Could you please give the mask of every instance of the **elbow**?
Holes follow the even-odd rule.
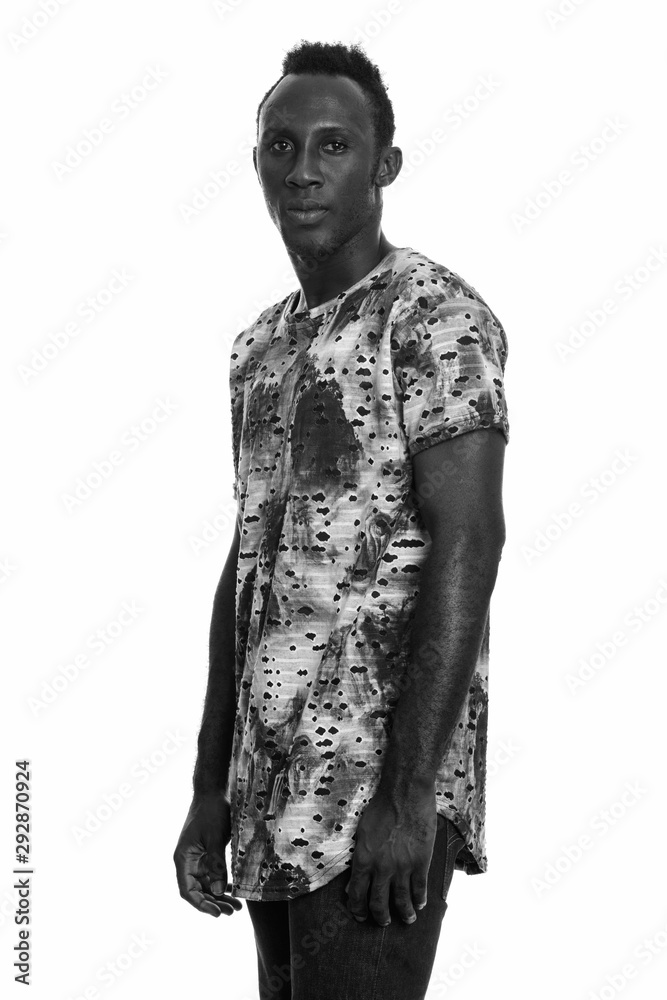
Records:
[[[476,521],[472,519],[455,527],[444,520],[428,526],[433,550],[476,558],[486,558],[491,562],[500,560],[506,540],[506,529],[503,515],[501,511],[496,518]]]

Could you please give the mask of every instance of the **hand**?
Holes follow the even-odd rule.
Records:
[[[229,915],[243,908],[240,900],[224,893],[233,887],[227,881],[227,870],[225,860],[225,848],[231,837],[230,802],[224,793],[216,792],[194,797],[173,856],[181,896],[200,911],[218,917],[223,913]]]
[[[416,918],[415,908],[419,909],[427,904],[427,880],[437,829],[437,816],[434,784],[419,789],[413,788],[402,798],[381,788],[367,805],[358,824],[351,876],[347,886],[349,911],[360,921],[367,919],[369,909],[378,924],[385,926],[391,922],[389,910],[389,893],[392,882],[394,902],[399,915],[406,923],[412,923]],[[369,885],[371,889],[370,900],[367,906]]]

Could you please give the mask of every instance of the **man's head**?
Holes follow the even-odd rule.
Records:
[[[382,209],[382,188],[393,181],[401,168],[401,151],[392,146],[395,128],[393,110],[379,71],[358,46],[303,41],[284,56],[282,77],[264,95],[257,110],[257,145],[253,151],[253,159],[267,207],[289,251],[303,259],[322,259],[363,233],[379,228]],[[292,215],[292,207],[305,201],[322,204],[325,211],[310,216]]]

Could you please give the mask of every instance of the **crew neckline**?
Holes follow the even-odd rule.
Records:
[[[325,302],[310,309],[297,309],[303,299],[303,291],[301,287],[292,292],[288,298],[284,313],[286,320],[291,323],[306,322],[310,319],[315,318],[332,309],[351,293],[355,291],[372,277],[385,269],[388,260],[401,252],[412,251],[412,247],[397,247],[390,251],[368,272],[352,285]]]

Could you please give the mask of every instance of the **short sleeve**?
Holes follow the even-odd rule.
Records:
[[[426,282],[416,298],[404,304],[394,322],[392,334],[392,360],[399,418],[410,456],[440,442],[471,430],[497,427],[509,443],[509,421],[504,389],[504,372],[508,349],[507,339],[501,323],[479,296],[462,290],[458,296],[452,298],[451,290],[439,283],[428,286]]]

